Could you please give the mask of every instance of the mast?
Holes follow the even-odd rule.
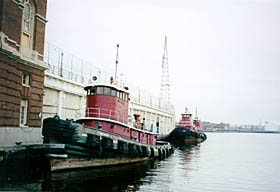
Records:
[[[162,67],[162,73],[161,84],[160,95],[160,99],[167,100],[165,101],[170,101],[170,87],[169,76],[168,61],[167,44],[167,36],[165,36],[164,53],[163,52]]]
[[[118,58],[118,54],[119,44],[117,44],[117,48],[116,61],[115,74],[115,81],[117,78],[117,72]]]

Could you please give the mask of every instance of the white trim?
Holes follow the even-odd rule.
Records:
[[[35,15],[35,19],[39,20],[40,21],[45,24],[49,21],[44,17],[37,13]]]
[[[25,84],[22,84],[22,86],[29,88],[30,88],[30,86]]]
[[[85,87],[85,88],[89,87],[93,86],[91,87],[101,86],[113,88],[118,90],[121,91],[128,93],[129,93],[129,91],[123,88],[117,86],[113,84],[105,83],[97,83],[95,84],[90,84],[86,86]]]
[[[44,60],[44,55],[39,53],[38,52],[37,56],[42,57]]]
[[[24,5],[22,0],[13,0],[11,1],[18,5],[19,8],[22,9],[24,8]]]
[[[6,40],[11,43],[12,43],[17,47],[19,48],[20,46],[17,42],[11,39],[6,36]]]
[[[91,117],[86,117],[82,118],[76,120],[78,121],[79,120],[93,120],[102,121],[115,123],[125,127],[131,128],[131,129],[142,132],[143,133],[147,133],[155,135],[158,135],[158,133],[156,133],[152,132],[139,129],[136,128],[128,125],[129,124],[125,124],[115,120],[105,118]]]

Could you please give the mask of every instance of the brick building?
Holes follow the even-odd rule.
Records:
[[[43,62],[44,44],[46,17],[47,0],[0,0],[0,145],[10,145],[16,142],[23,143],[34,143],[41,142],[41,116],[43,100],[44,72],[47,67]]]

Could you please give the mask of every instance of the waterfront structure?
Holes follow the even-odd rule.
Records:
[[[67,118],[76,120],[78,118],[84,115],[86,103],[84,88],[87,84],[93,83],[92,77],[96,78],[95,83],[110,83],[110,79],[113,75],[77,57],[67,53],[66,52],[51,44],[46,44],[45,53],[45,62],[48,66],[45,76],[44,90],[45,94],[43,102],[43,118],[52,117],[57,114],[63,119]],[[118,84],[123,87],[128,85],[130,94],[129,110],[128,114],[131,118],[135,114],[140,114],[141,120],[145,119],[145,128],[149,130],[156,130],[158,124],[159,130],[158,128],[159,135],[165,135],[171,131],[175,126],[175,114],[174,105],[168,101],[156,97],[139,88],[121,80],[121,78],[116,78],[120,80]]]
[[[44,53],[44,44],[46,17],[46,12],[47,0],[0,0],[0,145],[12,145],[16,142],[23,143],[32,143],[41,141],[41,118],[43,99],[44,72],[47,68],[43,61]]]

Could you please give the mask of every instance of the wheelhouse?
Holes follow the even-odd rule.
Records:
[[[178,126],[183,127],[189,128],[193,128],[193,123],[192,114],[188,112],[188,111],[187,107],[185,113],[181,114],[181,119],[179,123],[178,122]]]
[[[200,127],[200,120],[196,117],[193,121],[193,123],[196,127]]]
[[[118,87],[113,84],[97,84],[93,85],[89,85],[83,89],[86,91],[87,97],[86,106],[85,117],[78,120],[78,122],[91,127],[115,133],[127,138],[144,143],[154,145],[156,141],[156,137],[157,133],[154,133],[146,130],[142,130],[141,126],[131,127],[133,126],[128,125],[128,116],[129,94],[128,88],[122,88]],[[137,123],[140,125],[140,119],[135,117],[136,125]]]
[[[89,86],[85,87],[85,91],[87,92],[86,117],[93,117],[106,118],[118,121],[127,124],[128,118],[128,109],[129,93],[127,89],[122,89],[117,87],[113,85],[100,84],[98,85]]]

